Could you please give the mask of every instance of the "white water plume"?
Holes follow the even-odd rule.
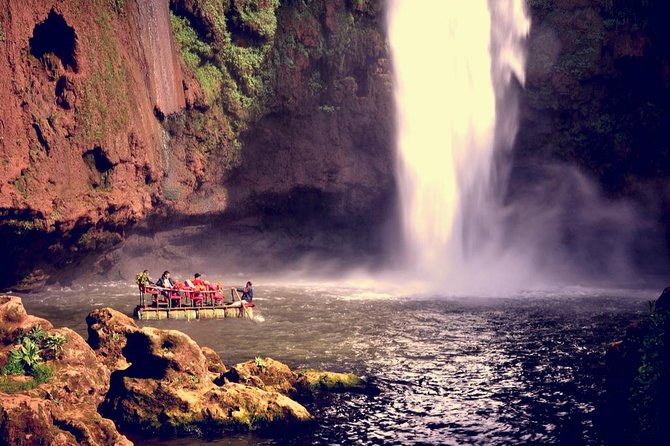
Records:
[[[523,44],[531,26],[522,0],[423,1],[392,0],[389,12],[389,32],[395,70],[398,135],[398,175],[402,208],[406,262],[414,277],[439,285],[446,282],[452,285],[467,272],[467,281],[476,281],[472,274],[481,273],[490,278],[490,267],[514,263],[501,252],[498,200],[504,187],[505,170],[495,168],[495,152],[512,145],[517,130],[516,101],[507,93],[514,76],[523,84],[525,59]]]

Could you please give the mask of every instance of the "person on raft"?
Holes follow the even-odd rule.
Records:
[[[173,289],[175,287],[175,283],[170,277],[170,272],[168,271],[164,271],[163,275],[158,280],[156,283],[156,286]],[[162,294],[169,297],[169,293],[166,291],[162,291]]]
[[[214,291],[218,288],[217,287],[209,282],[203,279],[201,274],[199,273],[195,273],[194,275],[194,279],[192,280],[192,284],[196,287],[201,290],[205,290]]]
[[[150,279],[149,275],[149,271],[145,269],[142,273],[137,274],[135,278],[137,284],[142,286],[143,287],[149,285],[154,285],[155,283]]]
[[[253,299],[253,293],[252,282],[248,281],[244,288],[236,288],[238,289],[232,288],[231,293],[233,300],[233,304],[236,300],[239,301],[245,301],[251,303]],[[241,297],[239,293],[243,293]]]

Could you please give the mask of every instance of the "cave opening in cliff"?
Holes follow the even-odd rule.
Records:
[[[77,37],[74,28],[67,24],[63,16],[52,10],[46,20],[36,25],[33,31],[33,36],[29,41],[31,54],[40,59],[44,56],[51,53],[57,56],[61,61],[64,67],[77,71],[76,51],[76,43]]]
[[[101,147],[94,147],[94,148],[85,152],[82,157],[90,172],[89,177],[91,182],[91,186],[95,189],[99,188],[108,189],[110,188],[109,179],[109,175],[114,167],[114,165],[108,158]]]

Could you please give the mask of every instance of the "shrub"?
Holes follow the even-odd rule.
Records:
[[[42,328],[39,324],[37,325],[36,325],[29,331],[27,335],[32,341],[36,343],[40,343],[47,335],[47,334]]]
[[[42,361],[42,359],[40,355],[41,351],[38,345],[29,337],[24,337],[21,343],[20,347],[17,351],[21,361],[24,365],[24,369],[26,368],[30,369],[34,367],[34,365]]]
[[[0,374],[5,375],[21,375],[25,374],[25,371],[21,356],[18,350],[11,350],[7,362],[0,371]]]
[[[51,380],[53,373],[53,369],[45,363],[38,363],[33,366],[30,372],[34,379],[37,384],[45,383]]]
[[[62,353],[63,347],[67,339],[64,335],[57,333],[55,334],[46,336],[43,341],[42,345],[49,354],[49,356],[55,359]]]
[[[255,359],[255,365],[260,368],[265,367],[266,365],[265,361],[259,356],[256,356]]]

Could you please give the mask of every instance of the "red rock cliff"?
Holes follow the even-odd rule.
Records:
[[[0,0],[0,76],[6,81],[0,89],[0,244],[5,256],[0,260],[1,288],[22,281],[29,286],[45,280],[51,272],[91,251],[101,252],[123,239],[124,228],[153,214],[219,215],[232,209],[249,214],[289,210],[317,206],[325,216],[363,214],[392,191],[392,103],[390,67],[383,29],[384,17],[380,0],[294,2],[271,0],[216,2],[197,0],[97,0]]]

